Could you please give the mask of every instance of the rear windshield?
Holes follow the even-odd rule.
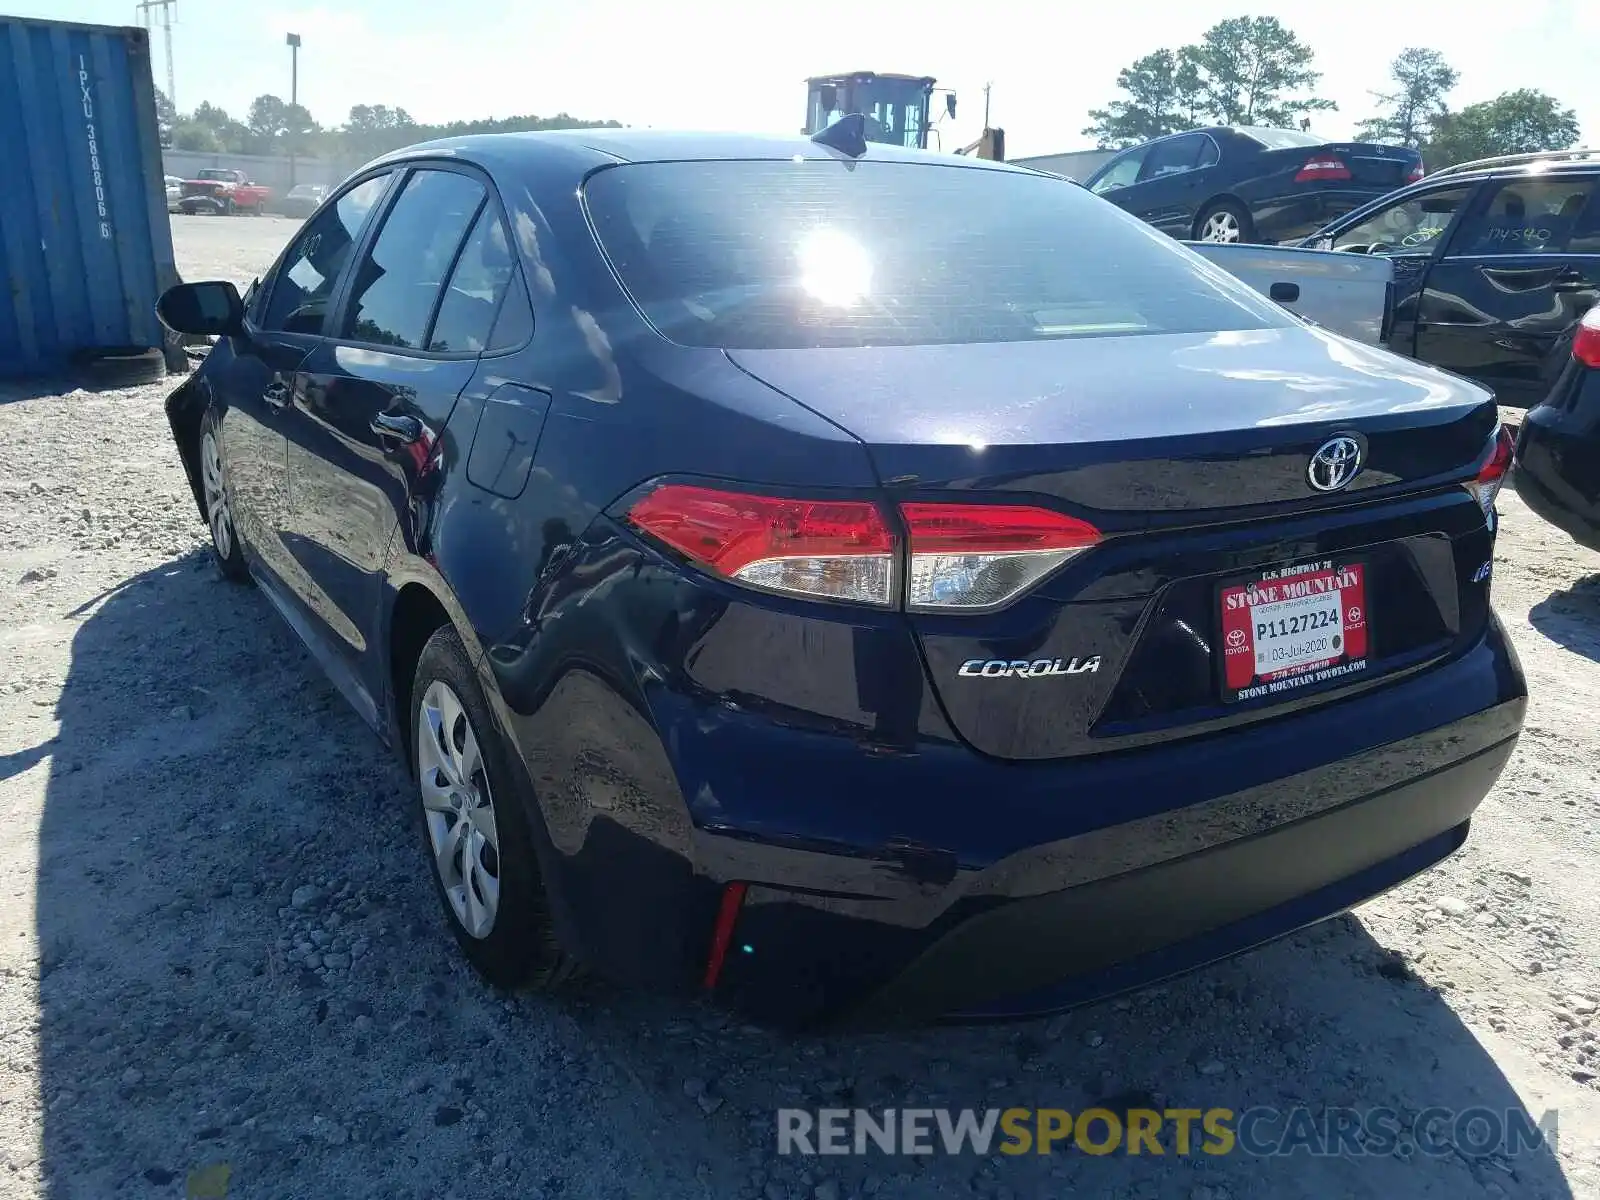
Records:
[[[1266,127],[1236,127],[1234,132],[1244,135],[1256,141],[1268,149],[1287,149],[1317,146],[1325,144],[1327,139],[1304,132]]]
[[[661,333],[680,344],[738,349],[1027,341],[1076,337],[1259,329],[1289,323],[1273,306],[1112,205],[1068,181],[1029,174],[920,163],[789,160],[631,163],[599,171],[586,185],[586,200],[598,237],[632,299]]]

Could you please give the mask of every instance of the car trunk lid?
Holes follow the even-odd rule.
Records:
[[[907,347],[729,351],[734,363],[849,431],[870,447],[883,480],[896,488],[1029,491],[1108,516],[1120,527],[1273,509],[1288,511],[1347,504],[1352,496],[1436,482],[1478,459],[1494,420],[1489,393],[1420,364],[1299,325],[1258,330]],[[1306,484],[1309,455],[1336,432],[1350,432],[1363,444],[1364,469],[1343,495],[1319,495]]]
[[[1325,157],[1342,162],[1349,172],[1348,182],[1361,186],[1388,189],[1398,188],[1420,177],[1422,158],[1418,151],[1407,147],[1395,147],[1369,143],[1333,143],[1313,152],[1308,158]]]

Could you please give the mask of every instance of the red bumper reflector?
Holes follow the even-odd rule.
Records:
[[[732,937],[734,929],[748,886],[746,882],[732,882],[727,884],[722,895],[715,924],[702,987],[708,989],[714,988],[718,982]]]

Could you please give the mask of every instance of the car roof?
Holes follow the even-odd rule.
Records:
[[[845,156],[802,135],[773,135],[599,127],[595,128],[470,135],[440,139],[400,149],[372,161],[367,167],[424,158],[452,157],[491,169],[516,170],[536,162],[552,165],[564,164],[580,172],[613,163],[724,160],[840,159]],[[1024,167],[932,150],[923,151],[869,141],[866,153],[857,160],[920,163],[1034,174]]]
[[[1592,156],[1590,151],[1582,149],[1574,151],[1553,151],[1506,155],[1482,159],[1443,168],[1426,176],[1423,182],[1441,181],[1447,178],[1474,181],[1498,177],[1525,178],[1554,173],[1600,174],[1600,156]]]

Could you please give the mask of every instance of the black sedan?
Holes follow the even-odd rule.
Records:
[[[1570,358],[1548,397],[1526,413],[1517,438],[1513,479],[1517,492],[1535,512],[1565,531],[1581,544],[1600,551],[1600,308],[1593,308],[1586,314],[1571,337]]]
[[[694,990],[788,1023],[841,1014],[992,1017],[1048,1011],[1231,954],[1345,910],[1452,854],[1515,746],[1526,702],[1523,675],[1489,600],[1494,500],[1507,465],[1493,396],[1470,383],[1314,328],[1083,188],[1020,168],[863,142],[592,130],[457,138],[381,157],[334,192],[245,299],[224,282],[181,284],[160,301],[169,327],[219,338],[166,409],[223,574],[258,585],[353,706],[409,767],[424,863],[463,954],[492,982],[556,986],[582,964],[623,981]]]
[[[1176,134],[1135,146],[1107,162],[1084,182],[1089,189],[1176,238],[1191,240],[1281,243],[1305,237],[1336,218],[1423,176],[1423,161],[1416,150],[1369,143],[1331,143],[1304,132],[1255,126],[1218,126]]]

